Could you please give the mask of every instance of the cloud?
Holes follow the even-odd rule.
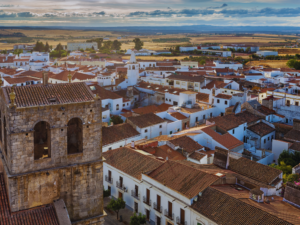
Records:
[[[14,5],[6,4],[7,5],[2,4],[1,6],[0,4],[0,7],[14,7]]]
[[[95,12],[92,14],[96,15],[100,15],[104,16],[106,13],[103,11],[99,12]]]
[[[228,6],[229,5],[225,3],[223,4],[219,7],[208,7],[208,9],[217,9],[224,8]]]
[[[225,3],[220,7],[223,8],[228,6],[229,5]]]
[[[17,17],[17,14],[13,13],[8,14],[10,13],[2,13],[1,15],[0,13],[0,18],[12,18]]]
[[[49,14],[47,13],[43,15],[43,17],[50,18],[57,17],[57,15],[53,14]]]
[[[18,12],[18,17],[34,17],[35,15],[30,12],[20,12],[19,14]]]

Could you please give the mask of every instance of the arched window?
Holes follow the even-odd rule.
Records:
[[[7,155],[7,139],[6,124],[6,120],[5,115],[3,121],[4,127],[4,131],[3,129],[4,135],[4,143],[3,144],[6,155]]]
[[[135,69],[135,65],[133,65],[132,67],[133,71]]]
[[[46,158],[50,157],[51,147],[51,134],[50,127],[49,123],[45,122],[46,121],[41,121],[36,124],[34,128],[34,159],[36,160],[42,158]]]
[[[1,110],[0,113],[0,140],[2,143],[2,123]]]
[[[73,118],[68,122],[67,135],[67,148],[68,154],[72,154],[82,152],[83,150],[83,130],[82,123],[81,119],[77,118]]]

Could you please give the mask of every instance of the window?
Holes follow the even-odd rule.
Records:
[[[125,107],[125,104],[123,104],[123,107]]]
[[[178,105],[178,102],[177,101],[173,101],[173,105],[176,106]]]
[[[225,105],[229,104],[227,103],[229,102],[225,101]]]
[[[146,210],[146,218],[149,222],[150,220],[150,212],[147,208]]]
[[[167,216],[170,218],[172,218],[172,212],[173,214],[172,210],[173,212],[172,207],[172,202],[168,201],[168,212]]]
[[[108,181],[112,182],[111,181],[111,177],[113,177],[111,175],[112,173],[109,169],[108,172]]]
[[[205,117],[207,116],[203,115],[203,119],[207,118]]]
[[[45,122],[46,121],[41,121],[36,124],[34,128],[34,159],[36,160],[42,158],[46,158],[50,157],[51,147],[51,134],[50,127],[49,123]]]
[[[108,186],[109,196],[111,196],[111,186]]]
[[[298,106],[299,106],[299,102],[295,102],[295,105]]]
[[[171,99],[169,99],[169,102],[171,102]]]
[[[264,139],[264,143],[266,143],[266,139]]]
[[[170,131],[170,135],[174,132]]]
[[[211,119],[213,116],[213,114],[211,112],[210,115]]]
[[[119,104],[116,105],[116,110],[119,110]]]
[[[246,129],[246,127],[244,127],[244,132]]]
[[[232,131],[232,134],[236,133],[235,132],[234,128]]]
[[[135,213],[138,213],[138,203],[136,202],[134,202],[134,209]]]
[[[162,125],[159,125],[159,128],[162,128]]]
[[[198,117],[196,117],[195,120],[195,122],[198,122]]]
[[[168,101],[167,97],[166,100],[167,101]]]
[[[289,122],[287,118],[286,121],[287,124]]]
[[[119,192],[118,197],[119,198],[123,199],[123,193],[121,192]]]
[[[181,224],[185,224],[185,211],[182,209],[180,209],[180,220]]]
[[[161,218],[157,216],[156,217],[156,225],[161,225]]]
[[[180,85],[180,81],[176,81],[176,85]]]
[[[67,133],[67,150],[68,154],[72,154],[82,152],[83,150],[83,132],[82,123],[81,119],[77,118],[73,118],[68,122]]]
[[[110,146],[108,150],[112,150],[112,146],[111,148]]]
[[[146,202],[149,206],[150,200],[150,190],[148,189],[146,189]]]
[[[146,128],[144,132],[147,133],[148,131]]]
[[[270,139],[270,137],[268,137],[268,142]]]
[[[221,100],[217,99],[217,103],[220,103],[220,101]]]

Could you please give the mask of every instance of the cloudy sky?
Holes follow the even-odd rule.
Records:
[[[0,0],[0,26],[77,26],[96,27],[119,26],[140,26],[189,25],[199,25],[204,24],[208,25],[229,26],[300,26],[300,0],[237,0],[233,1],[215,0],[10,0],[8,1]]]

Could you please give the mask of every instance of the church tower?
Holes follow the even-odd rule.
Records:
[[[0,88],[0,156],[3,167],[3,173],[10,211],[15,212],[51,204],[58,199],[64,200],[72,225],[102,225],[104,221],[103,200],[103,171],[102,148],[102,125],[101,99],[93,94],[85,83],[49,84],[44,73],[44,83],[36,85]]]
[[[129,86],[132,86],[137,84],[137,81],[139,77],[139,64],[137,63],[134,51],[133,52],[132,50],[130,59],[127,63],[127,69],[128,67],[127,73],[127,77]]]

